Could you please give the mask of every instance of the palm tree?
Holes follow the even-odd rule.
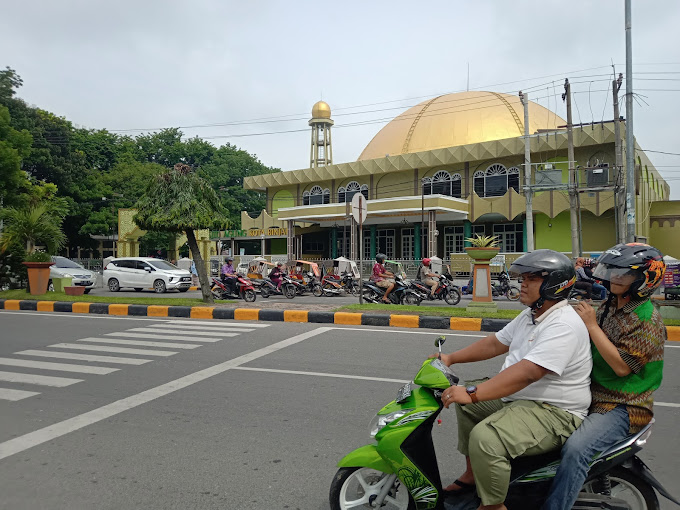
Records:
[[[178,163],[173,167],[154,177],[144,194],[138,201],[136,205],[138,212],[133,219],[139,227],[146,230],[163,231],[180,233],[185,232],[198,272],[204,302],[213,303],[207,272],[196,239],[195,230],[228,228],[229,221],[216,193],[205,180],[199,177],[190,166]]]
[[[66,236],[61,227],[63,220],[63,216],[53,211],[44,204],[39,204],[21,208],[10,207],[0,211],[0,216],[4,222],[3,230],[0,236],[0,251],[4,252],[13,244],[19,242],[24,246],[29,254],[33,253],[38,245],[45,245],[49,253],[55,253],[66,244]]]

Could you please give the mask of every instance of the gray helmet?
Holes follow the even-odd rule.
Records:
[[[576,281],[575,269],[571,261],[566,255],[550,249],[538,249],[521,256],[512,263],[510,271],[517,274],[531,273],[543,277],[544,281],[540,288],[540,299],[532,307],[541,307],[543,300],[560,300],[568,298],[572,287]]]
[[[376,261],[381,264],[386,260],[386,255],[381,253],[378,253],[376,256]]]

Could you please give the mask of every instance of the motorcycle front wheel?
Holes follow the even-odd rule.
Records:
[[[323,290],[321,285],[319,284],[315,284],[312,288],[312,293],[315,297],[319,297],[323,296]]]
[[[517,287],[513,286],[510,286],[506,292],[506,296],[509,300],[513,301],[517,301],[520,297],[520,291]]]
[[[371,503],[380,492],[388,478],[388,474],[372,469],[364,467],[342,468],[337,471],[330,488],[329,499],[331,510],[346,510],[354,508],[372,508]],[[382,509],[391,510],[415,510],[416,506],[409,494],[407,489],[397,478],[384,501]]]
[[[286,285],[284,289],[284,293],[285,297],[289,299],[293,299],[296,295],[296,291],[295,287],[291,284],[287,285]]]
[[[254,290],[252,289],[245,289],[243,293],[243,299],[247,302],[254,302],[256,299],[256,295]]]
[[[459,290],[455,288],[449,288],[444,296],[445,302],[450,305],[455,305],[459,303],[461,299],[461,295]]]
[[[632,510],[659,510],[660,506],[654,489],[627,469],[617,467],[608,472],[608,474],[611,484],[611,497],[621,499],[628,503]],[[598,493],[595,488],[597,480],[583,485],[582,492]]]
[[[336,289],[336,287],[330,283],[325,283],[322,288],[323,292],[323,294],[327,297],[333,296],[333,295],[337,294]]]

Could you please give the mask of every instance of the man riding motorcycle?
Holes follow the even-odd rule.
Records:
[[[520,274],[522,281],[520,301],[529,307],[499,332],[491,334],[471,345],[440,358],[445,365],[485,360],[507,353],[501,372],[490,379],[469,382],[467,386],[451,386],[443,392],[442,401],[446,408],[455,403],[459,433],[458,450],[466,456],[466,472],[444,490],[452,494],[475,486],[482,503],[481,509],[489,510],[504,509],[510,476],[510,460],[523,455],[536,455],[560,448],[585,417],[590,403],[590,374],[592,366],[588,332],[582,320],[566,301],[576,278],[573,265],[565,255],[549,249],[539,249],[521,256],[512,264],[510,271]]]
[[[227,289],[230,294],[236,294],[235,289],[238,276],[235,271],[233,265],[233,257],[230,256],[225,259],[225,263],[223,265],[221,269],[221,277]]]
[[[437,288],[439,286],[439,282],[438,275],[432,271],[431,266],[431,258],[424,258],[422,261],[422,266],[418,269],[417,280],[419,280],[430,287],[430,299],[433,299]]]

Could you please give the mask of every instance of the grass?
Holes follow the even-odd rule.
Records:
[[[0,299],[32,300],[53,301],[78,302],[88,302],[151,305],[188,306],[202,306],[206,305],[201,299],[195,298],[173,298],[141,297],[119,297],[90,295],[74,296],[70,296],[60,292],[49,292],[45,294],[34,296],[21,289],[0,292]],[[236,301],[221,301],[219,303],[233,303]]]
[[[674,319],[664,318],[663,321],[666,326],[680,326],[680,319]]]
[[[513,319],[522,311],[520,310],[500,309],[494,312],[489,313],[477,312],[468,312],[465,308],[420,306],[376,304],[365,304],[363,305],[355,304],[342,307],[334,310],[344,312],[389,312],[393,314],[401,314],[431,316],[458,317],[486,318]]]

